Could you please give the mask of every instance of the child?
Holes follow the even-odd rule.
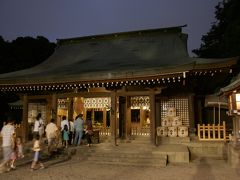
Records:
[[[14,133],[12,137],[12,151],[10,157],[10,169],[8,170],[12,169],[16,169],[16,165],[15,164],[17,157],[18,150],[16,140],[16,134]]]
[[[34,153],[34,157],[31,165],[31,171],[35,170],[37,165],[39,164],[40,165],[40,169],[43,169],[44,167],[44,165],[39,161],[40,151],[41,151],[40,144],[40,137],[37,133],[36,138],[34,142],[33,149]]]
[[[16,135],[14,133],[12,140],[12,148],[13,148],[10,158],[10,168],[12,169],[16,169],[16,167],[15,163],[18,158],[22,158],[24,157],[23,153],[23,149],[21,141],[21,138],[19,137],[15,138]]]
[[[18,136],[16,140],[17,152],[18,150],[17,154],[17,158],[24,158],[23,149],[22,140],[20,136]]]
[[[63,138],[66,149],[68,146],[69,136],[69,132],[68,127],[65,123],[63,131]]]

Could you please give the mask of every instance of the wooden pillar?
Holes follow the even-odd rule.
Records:
[[[45,100],[47,101],[46,108],[46,114],[45,125],[47,125],[50,121],[52,117],[52,109],[51,105],[52,107],[52,102],[51,97],[49,97]],[[56,123],[56,120],[55,121]]]
[[[236,118],[236,131],[238,143],[239,143],[240,137],[240,117],[239,114]]]
[[[237,117],[235,116],[232,117],[233,125],[233,141],[235,145],[237,141],[237,130],[236,123]]]
[[[233,118],[233,141],[235,145],[238,144],[239,141],[238,141],[240,138],[240,116],[236,115],[234,115]]]
[[[91,119],[94,124],[95,121],[95,111],[93,107],[91,110]]]
[[[150,135],[151,141],[155,146],[156,142],[156,112],[155,93],[153,89],[151,89],[150,92]]]
[[[199,124],[197,123],[202,124],[203,124],[202,112],[202,108],[201,101],[199,98],[197,101],[197,109],[198,115],[197,113],[198,121],[199,122],[195,122],[195,124]]]
[[[196,127],[195,126],[194,111],[194,94],[191,94],[188,99],[189,99],[189,119],[190,133],[195,134],[195,132],[193,131]],[[198,106],[199,110],[201,107]],[[200,113],[201,114],[201,111],[199,111]],[[202,115],[198,115],[201,116],[202,116]],[[199,103],[198,105],[200,105]]]
[[[86,120],[87,116],[87,110],[89,109],[85,108],[84,109],[83,116],[83,120]]]
[[[28,123],[28,98],[27,94],[24,94],[23,97],[23,109],[22,120],[21,127],[21,131],[23,142],[27,142],[28,140],[29,129],[28,126],[29,126]]]
[[[161,126],[161,106],[160,108],[161,105],[159,101],[157,101],[156,104],[156,127]]]
[[[220,101],[218,104],[218,123],[220,126],[221,120],[221,110]]]
[[[128,96],[126,98],[126,114],[125,129],[125,139],[126,139],[131,136],[131,98],[132,97]]]
[[[73,121],[73,98],[68,98],[68,120],[72,119]]]
[[[106,124],[107,118],[107,113],[106,108],[103,108],[103,127],[106,128],[106,126],[107,122]]]
[[[112,92],[111,93],[111,111],[110,118],[111,116],[110,120],[111,134],[111,140],[113,140],[114,144],[117,145],[116,134],[116,120],[117,116],[116,111],[117,113],[116,102],[117,104],[116,97],[116,92],[114,91]]]
[[[140,110],[140,128],[141,128],[145,125],[146,119],[146,110],[141,107]]]
[[[54,94],[52,94],[52,111],[51,115],[52,117],[51,118],[55,119],[57,126],[60,126],[61,120],[57,120],[57,104],[58,106],[57,101],[57,96],[54,92]]]
[[[215,105],[213,108],[213,123],[215,124],[216,123],[215,116],[216,110],[215,109]]]

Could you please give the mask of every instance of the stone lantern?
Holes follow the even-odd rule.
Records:
[[[234,143],[240,143],[240,91],[235,90],[230,94],[228,96],[229,115],[233,117],[233,139]]]

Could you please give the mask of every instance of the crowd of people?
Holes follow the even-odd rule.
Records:
[[[82,143],[83,135],[87,140],[87,146],[91,146],[92,142],[91,138],[93,135],[93,128],[91,119],[87,119],[84,123],[83,114],[79,114],[74,120],[68,120],[65,115],[62,118],[60,127],[59,128],[55,122],[55,119],[51,119],[46,126],[42,117],[41,113],[39,113],[36,118],[34,122],[33,131],[33,145],[32,149],[33,153],[33,159],[31,165],[30,170],[33,171],[37,169],[43,169],[44,167],[43,163],[40,160],[40,155],[42,150],[45,143],[47,143],[47,150],[50,155],[56,151],[60,148],[67,148],[70,146],[80,146]],[[24,158],[23,147],[21,136],[17,136],[13,122],[13,118],[9,117],[6,121],[1,131],[2,142],[2,146],[3,158],[0,167],[8,171],[16,168],[16,160]]]

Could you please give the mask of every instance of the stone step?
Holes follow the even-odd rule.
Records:
[[[146,166],[165,167],[167,164],[167,158],[166,156],[161,158],[151,158],[141,157],[143,158],[135,157],[131,157],[133,158],[127,157],[120,157],[102,156],[93,156],[95,155],[87,157],[87,160],[92,162],[106,164],[117,164],[128,165],[145,166]]]
[[[152,153],[152,150],[150,149],[142,151],[135,147],[131,145],[121,146],[114,146],[103,144],[101,144],[101,145],[94,148],[79,148],[77,152],[79,159],[84,159],[93,162],[97,163],[110,164],[134,165],[139,166],[144,166],[165,167],[167,164],[167,155],[165,154],[158,154]]]
[[[155,146],[150,144],[147,144],[121,143],[117,146],[110,143],[103,143],[95,145],[94,144],[95,148],[81,148],[77,150],[80,151],[76,154],[80,154],[80,158],[87,159],[90,161],[93,161],[105,163],[114,163],[119,162],[132,164],[136,163],[137,164],[150,164],[158,166],[166,166],[167,163],[189,163],[190,159],[190,154],[187,146],[180,144],[171,144]]]
[[[101,164],[116,165],[131,166],[146,167],[154,167],[158,168],[162,167],[160,168],[166,167],[166,161],[164,161],[161,163],[137,163],[133,162],[135,163],[127,162],[113,162],[107,161],[109,162],[101,161],[95,161],[93,162],[97,164]]]
[[[116,152],[105,153],[107,152],[98,152],[92,153],[95,155],[93,156],[104,157],[111,157],[115,158],[115,157],[119,158],[117,157],[124,158],[157,158],[155,159],[161,158],[165,158],[165,155],[158,154],[150,152],[118,152],[114,151]]]

